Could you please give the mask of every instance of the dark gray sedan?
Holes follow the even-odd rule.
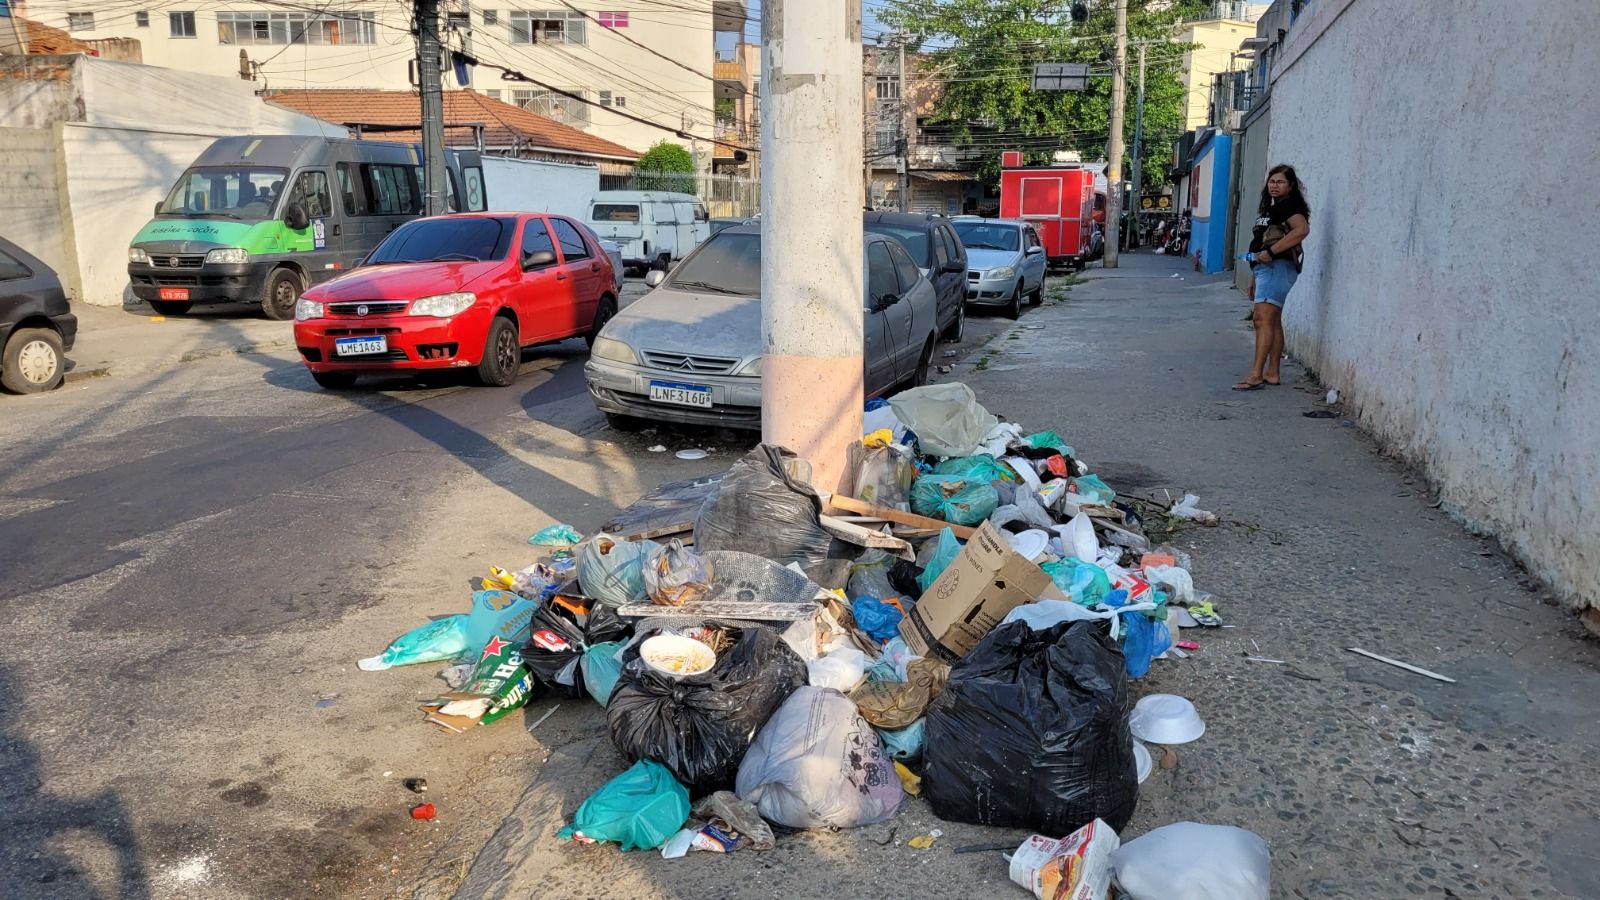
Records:
[[[65,373],[64,352],[74,345],[77,323],[59,279],[52,269],[13,243],[0,237],[0,349],[0,385],[16,393],[33,393],[51,390],[60,385]]]

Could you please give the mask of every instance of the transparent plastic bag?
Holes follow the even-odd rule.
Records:
[[[970,388],[962,383],[947,383],[914,388],[901,392],[889,401],[896,416],[917,438],[918,445],[924,454],[941,457],[973,455],[999,421],[981,406]]]
[[[659,545],[650,540],[625,541],[609,535],[599,534],[581,546],[577,567],[579,581],[585,593],[603,603],[614,606],[643,602],[647,597],[644,581],[644,560]]]
[[[847,482],[841,485],[841,493],[880,506],[898,509],[906,508],[917,471],[910,449],[898,444],[869,448],[862,443],[851,444],[848,451]]]
[[[707,564],[697,555],[682,544],[681,540],[674,539],[665,545],[659,545],[647,555],[643,570],[643,581],[650,601],[658,605],[675,606],[699,599],[709,590],[710,573]]]

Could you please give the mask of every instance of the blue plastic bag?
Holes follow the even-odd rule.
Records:
[[[937,518],[959,525],[974,525],[989,518],[999,504],[998,493],[990,483],[960,476],[934,474],[919,477],[912,486],[911,503],[913,511],[920,515]]]
[[[621,673],[622,663],[619,657],[625,641],[613,641],[593,645],[584,651],[580,661],[580,667],[585,687],[591,696],[604,708],[607,704]]]
[[[559,838],[594,842],[617,841],[624,851],[659,847],[685,824],[690,814],[689,792],[660,764],[650,760],[640,760],[627,770],[609,781],[586,799],[576,812],[572,822],[557,833]]]
[[[985,482],[1003,481],[1008,482],[1016,482],[1020,477],[1008,466],[997,461],[991,454],[978,454],[970,457],[956,457],[943,460],[934,466],[934,474],[955,475]]]
[[[962,546],[951,529],[945,528],[941,530],[935,550],[917,580],[919,585],[924,591],[928,590],[943,572],[962,550]]]
[[[1127,674],[1132,678],[1142,678],[1147,674],[1153,659],[1170,649],[1172,644],[1170,632],[1164,622],[1164,616],[1157,620],[1143,609],[1120,613],[1121,640]],[[1105,601],[1108,606],[1118,609],[1127,603],[1128,591],[1119,589],[1111,593]]]
[[[1042,564],[1041,569],[1050,576],[1055,585],[1073,601],[1081,605],[1090,606],[1105,599],[1112,591],[1110,580],[1105,571],[1097,565],[1082,562],[1074,557],[1067,557],[1059,560]]]
[[[1078,502],[1094,505],[1109,506],[1114,502],[1116,495],[1114,490],[1095,474],[1089,474],[1071,479],[1072,483],[1076,486]]]
[[[901,729],[881,729],[875,728],[883,742],[885,749],[894,760],[911,763],[921,759],[925,738],[926,718],[919,718],[910,725]]]
[[[893,605],[872,597],[857,597],[852,602],[852,612],[858,628],[875,640],[880,642],[892,639],[898,635],[898,625],[903,616],[902,610]]]
[[[561,548],[569,548],[581,542],[583,536],[575,529],[569,525],[559,523],[547,527],[532,535],[528,540],[529,545]]]
[[[493,637],[515,645],[526,644],[537,602],[509,591],[485,590],[473,593],[471,612],[441,619],[414,629],[393,640],[381,655],[358,661],[358,667],[364,671],[379,671],[395,666],[451,659],[466,653],[478,653]]]

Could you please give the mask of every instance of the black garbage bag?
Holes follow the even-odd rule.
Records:
[[[952,670],[947,685],[926,711],[924,794],[937,817],[952,821],[1029,829],[1047,835],[1067,835],[1098,817],[1119,831],[1127,824],[1137,803],[1138,782],[1129,726],[1129,704],[1123,655],[1102,622],[1079,621],[1035,631],[1021,621],[995,628]]]
[[[586,695],[578,660],[590,645],[625,639],[631,630],[632,625],[620,618],[613,608],[597,602],[593,603],[588,614],[582,616],[551,600],[546,600],[537,607],[533,615],[529,639],[521,654],[523,661],[535,677],[532,698],[553,694],[573,698]]]
[[[733,465],[703,506],[694,527],[694,552],[729,550],[754,554],[784,565],[794,562],[808,570],[828,559],[832,537],[818,522],[823,504],[815,491],[807,482],[789,476],[784,461],[798,459],[790,450],[763,443]]]
[[[647,758],[663,765],[696,797],[733,787],[740,763],[759,729],[794,690],[807,683],[807,666],[770,627],[750,626],[738,629],[732,646],[720,653],[713,668],[704,674],[672,678],[651,668],[640,658],[638,642],[624,651],[622,672],[607,706],[607,718],[614,745],[629,762]]]

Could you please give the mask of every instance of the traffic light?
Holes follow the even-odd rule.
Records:
[[[1074,0],[1070,9],[1070,14],[1071,20],[1075,23],[1082,23],[1087,21],[1089,13],[1086,0]]]

